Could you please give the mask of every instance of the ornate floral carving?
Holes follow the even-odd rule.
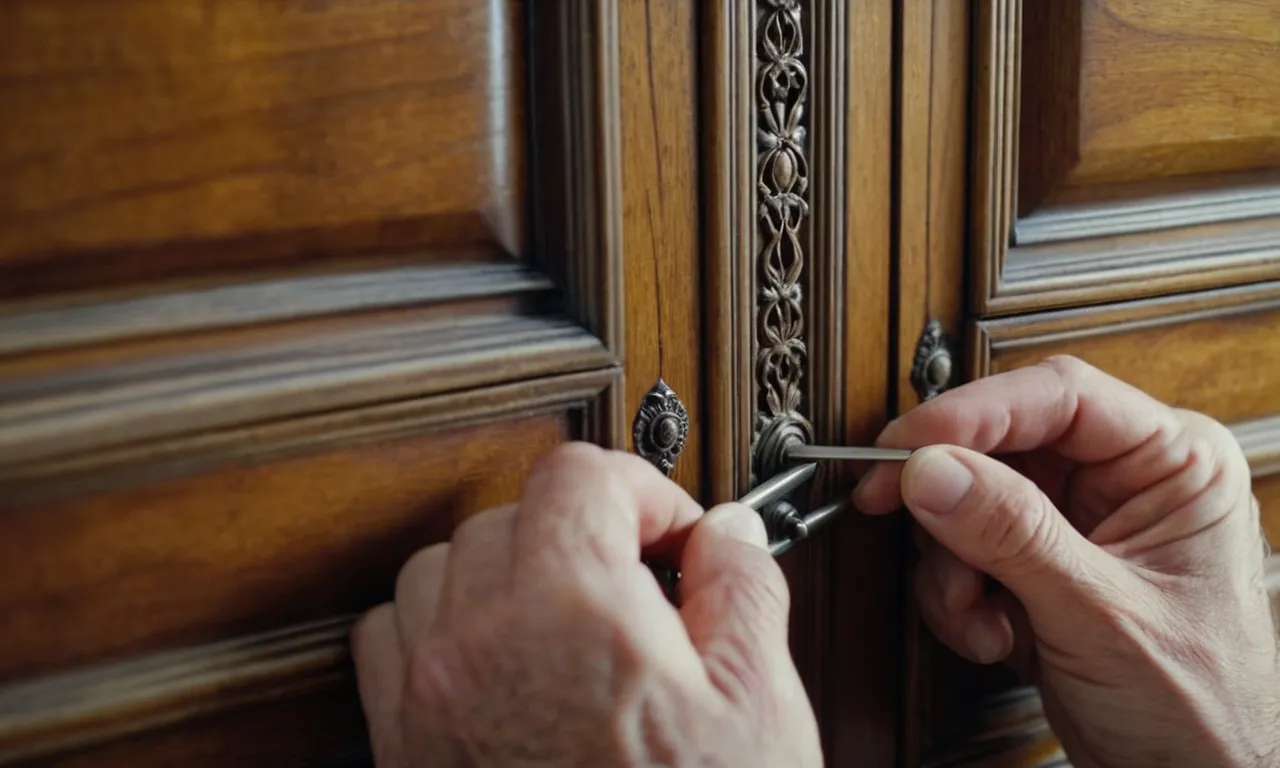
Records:
[[[653,464],[669,476],[678,456],[683,450],[689,429],[689,419],[687,411],[678,397],[663,380],[659,380],[645,396],[633,422],[633,442],[636,453]]]
[[[755,370],[759,397],[753,449],[753,468],[757,475],[769,471],[773,456],[782,456],[774,442],[800,440],[808,443],[812,427],[801,411],[803,387],[801,382],[807,358],[801,283],[804,261],[802,226],[809,211],[806,199],[809,172],[805,149],[804,111],[808,96],[808,74],[801,58],[804,50],[800,0],[757,0],[757,172],[759,244]]]

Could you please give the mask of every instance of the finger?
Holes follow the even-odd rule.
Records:
[[[1033,483],[998,461],[978,453],[954,446],[934,446],[917,451],[905,465],[902,482],[904,501],[918,522],[940,543],[968,565],[999,580],[1024,603],[1033,622],[1065,637],[1079,629],[1063,619],[1062,605],[1097,604],[1115,595],[1126,571],[1077,532]]]
[[[454,531],[449,546],[448,562],[439,612],[440,617],[449,617],[478,603],[506,593],[511,585],[512,554],[515,516],[515,505],[508,505],[472,515]]]
[[[517,509],[514,536],[514,578],[580,578],[583,571],[611,570],[638,561],[642,550],[675,545],[701,515],[702,509],[686,492],[643,459],[629,454],[607,451],[585,443],[564,444],[540,461],[527,480]]]
[[[915,588],[924,621],[940,640],[961,656],[976,663],[989,664],[1002,660],[1008,656],[1014,645],[1013,630],[1002,606],[985,596],[983,590],[983,575],[963,562],[943,547],[935,543],[929,546],[915,572]]]
[[[761,516],[743,505],[731,503],[712,508],[693,528],[682,552],[681,614],[690,638],[714,684],[730,699],[743,705],[759,699],[791,662],[787,646],[789,593],[784,574],[767,550],[767,537]]]
[[[438,613],[449,555],[449,545],[442,543],[425,548],[414,554],[401,569],[397,577],[395,592],[395,617],[401,648],[410,650],[427,637]]]
[[[1163,430],[1176,429],[1178,422],[1173,410],[1137,389],[1072,357],[1053,357],[1043,363],[971,382],[918,406],[888,425],[877,440],[877,446],[912,448],[938,444],[959,445],[981,453],[1027,451],[1046,446],[1065,457],[1080,463],[1101,463],[1129,453]],[[901,467],[882,462],[865,475],[855,491],[857,507],[870,514],[883,514],[899,507]]]
[[[374,608],[362,616],[353,627],[351,640],[353,660],[357,673],[358,693],[367,723],[376,765],[380,768],[400,768],[405,765],[403,737],[400,718],[405,672],[404,654],[401,649],[393,604],[385,603]]]

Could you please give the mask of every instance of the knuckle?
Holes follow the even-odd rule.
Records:
[[[364,655],[364,651],[374,640],[377,634],[390,623],[394,622],[394,606],[390,603],[382,603],[363,613],[352,625],[350,636],[353,657],[358,660]]]
[[[397,575],[395,589],[395,595],[405,594],[406,590],[419,580],[426,578],[435,578],[439,574],[443,575],[443,566],[447,558],[450,544],[446,543],[440,543],[421,549],[409,558],[401,568]]]
[[[1057,373],[1060,377],[1067,381],[1077,381],[1092,376],[1097,371],[1095,367],[1076,356],[1067,354],[1060,354],[1050,356],[1044,359],[1041,364]]]
[[[758,553],[763,557],[755,558],[759,565],[751,569],[740,579],[734,582],[734,588],[729,595],[730,599],[735,600],[741,609],[749,615],[778,620],[785,623],[790,609],[790,594],[785,578],[777,564],[764,553]]]
[[[1004,493],[990,505],[990,512],[982,531],[982,540],[993,565],[1005,570],[1020,570],[1036,559],[1038,555],[1054,548],[1059,526],[1053,525],[1053,516],[1056,512],[1043,494],[1029,492],[1024,489]]]

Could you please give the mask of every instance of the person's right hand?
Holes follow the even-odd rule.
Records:
[[[1265,545],[1246,460],[1229,430],[1201,414],[1174,409],[1074,358],[1056,357],[1035,366],[972,382],[925,403],[887,426],[877,443],[885,447],[922,448],[904,466],[878,465],[855,489],[855,503],[867,513],[887,513],[906,504],[923,531],[916,585],[924,621],[952,650],[977,663],[1009,660],[1039,683],[1048,719],[1075,766],[1280,766],[1280,657],[1264,580]],[[984,573],[1003,585],[993,594],[984,589]]]

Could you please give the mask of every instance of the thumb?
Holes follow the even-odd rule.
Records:
[[[791,660],[787,644],[789,592],[783,573],[767,550],[767,537],[761,516],[743,504],[727,503],[709,510],[693,527],[683,549],[681,561],[681,615],[692,642],[715,685],[728,696],[746,705],[760,700],[760,692],[771,689],[776,676]]]
[[[920,524],[940,543],[967,564],[994,577],[1019,598],[1033,617],[1043,612],[1052,613],[1054,606],[1077,603],[1108,573],[1107,556],[1086,540],[1033,482],[1002,463],[982,454],[955,446],[932,446],[917,450],[902,469],[902,499]]]

